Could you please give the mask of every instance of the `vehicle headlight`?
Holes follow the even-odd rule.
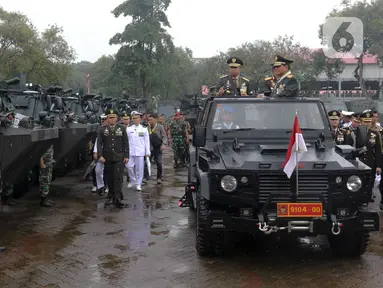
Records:
[[[351,192],[355,192],[359,191],[362,186],[362,179],[361,181],[360,177],[353,175],[354,176],[350,176],[347,181],[347,185],[346,183],[348,190],[350,190]]]
[[[232,192],[236,189],[237,185],[237,181],[236,178],[230,175],[225,175],[221,180],[221,186],[224,191],[228,192]]]

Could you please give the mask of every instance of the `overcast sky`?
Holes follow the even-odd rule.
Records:
[[[271,40],[280,35],[294,35],[295,39],[306,45],[315,48],[320,47],[320,42],[318,38],[318,25],[322,23],[327,15],[338,2],[337,0],[294,0],[290,1],[280,0],[265,1],[257,0],[173,0],[168,12],[168,17],[172,27],[169,31],[173,37],[176,45],[192,48],[195,58],[209,57],[214,55],[219,51],[225,51],[231,47],[240,45],[245,42],[252,42],[258,39]],[[127,19],[114,18],[110,11],[123,1],[119,0],[97,1],[93,0],[39,0],[35,1],[27,0],[1,0],[0,5],[7,10],[19,11],[27,15],[38,29],[42,30],[50,24],[56,23],[64,28],[64,35],[69,44],[76,50],[79,60],[95,61],[104,54],[113,54],[119,49],[115,46],[108,46],[109,39],[117,32],[121,32],[127,23]]]

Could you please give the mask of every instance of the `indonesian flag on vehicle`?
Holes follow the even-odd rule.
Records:
[[[286,177],[290,178],[295,169],[299,162],[303,154],[303,153],[307,151],[307,149],[298,121],[298,117],[296,114],[294,121],[292,132],[284,165],[284,173],[288,176]]]

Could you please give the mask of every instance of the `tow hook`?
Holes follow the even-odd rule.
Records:
[[[331,231],[333,235],[339,235],[341,232],[341,228],[343,225],[343,224],[338,222],[334,222],[332,223],[332,227]]]
[[[263,232],[266,232],[269,228],[269,227],[266,222],[260,222],[259,225],[259,230]]]
[[[333,235],[339,235],[341,232],[341,228],[343,225],[342,223],[338,222],[336,216],[333,214],[331,214],[332,226],[331,231]]]
[[[266,222],[260,222],[258,226],[260,231],[262,231],[265,235],[269,235],[274,232],[278,232],[280,230],[284,230],[288,228],[286,227],[269,226]]]

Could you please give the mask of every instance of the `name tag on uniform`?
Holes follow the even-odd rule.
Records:
[[[144,132],[139,132],[138,135],[140,137],[144,137]]]

